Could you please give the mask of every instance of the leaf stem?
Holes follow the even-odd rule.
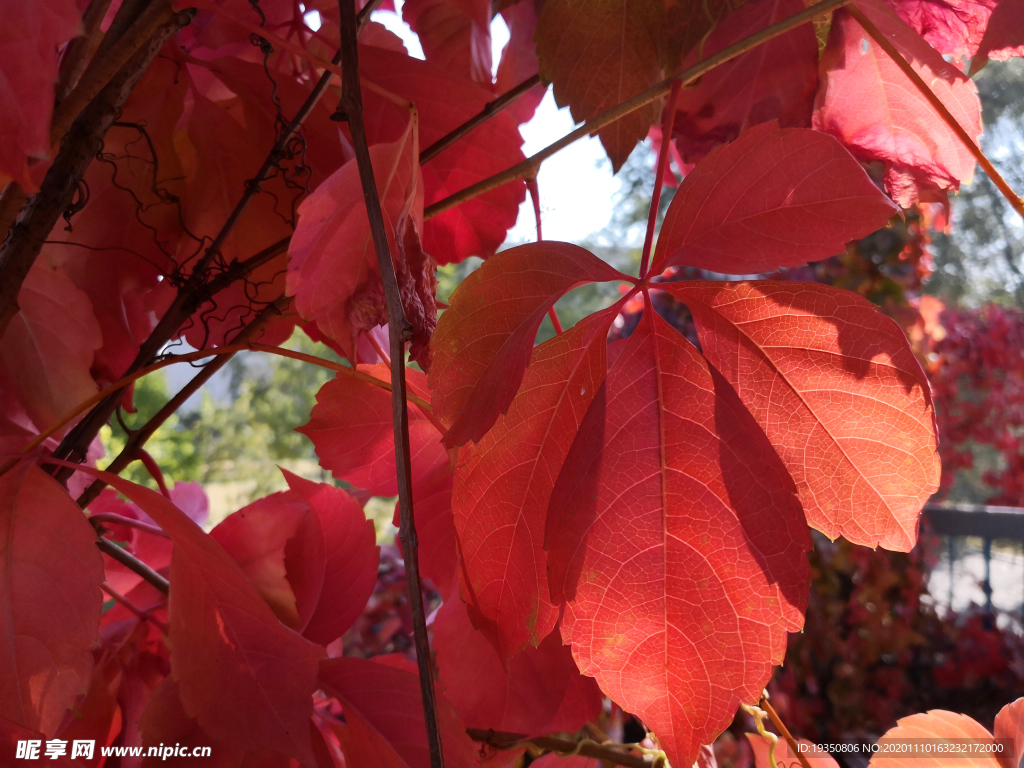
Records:
[[[583,137],[592,135],[608,125],[661,98],[670,91],[673,80],[678,79],[686,86],[717,67],[746,52],[824,14],[846,5],[853,0],[823,0],[800,12],[778,22],[726,48],[705,60],[676,74],[625,102],[593,118],[565,136],[519,164],[470,186],[428,206],[424,211],[424,220],[429,219],[454,207],[505,184],[535,176],[543,161]]]
[[[99,524],[110,524],[133,528],[158,536],[165,538],[170,538],[164,530],[154,525],[142,521],[127,517],[114,513],[99,513],[88,516],[88,520],[95,526]]]
[[[491,730],[468,728],[467,732],[470,738],[498,750],[506,750],[524,746],[532,746],[564,756],[580,756],[593,758],[628,768],[660,768],[666,765],[664,754],[632,754],[623,750],[630,749],[633,745],[619,744],[604,744],[588,739],[576,741],[549,736],[531,737],[521,734],[498,732]]]
[[[147,564],[137,558],[129,552],[103,536],[99,536],[97,543],[98,548],[104,553],[139,575],[163,594],[169,594],[169,582]]]
[[[168,627],[162,622],[156,619],[146,610],[139,607],[126,597],[115,590],[105,581],[101,586],[101,590],[111,597],[113,600],[123,606],[141,620],[150,622],[156,626],[163,634],[168,635]]]
[[[904,58],[892,43],[854,4],[850,4],[846,10],[898,66],[927,100],[962,143],[971,153],[1016,212],[1024,217],[1024,202],[1003,178],[984,154],[976,142],[959,123],[911,64]]]
[[[808,760],[805,755],[801,752],[796,741],[786,726],[768,700],[767,692],[766,691],[760,702],[760,707],[765,710],[775,726],[780,731],[793,753],[797,758],[803,768],[811,768]]]
[[[418,561],[418,539],[415,526],[411,478],[411,455],[405,372],[405,345],[412,337],[412,328],[406,320],[379,198],[363,119],[357,46],[358,22],[354,0],[339,0],[340,32],[342,59],[342,95],[335,117],[348,121],[375,251],[382,280],[389,324],[394,436],[399,497],[400,533],[406,569],[431,768],[444,768],[444,758],[435,700],[435,693]]]
[[[676,78],[672,83],[670,97],[666,108],[663,113],[661,146],[656,170],[654,186],[642,254],[639,276],[641,280],[646,278],[649,267],[655,227],[659,209],[665,171],[667,167],[677,104],[682,82]]]
[[[477,127],[505,109],[534,87],[541,84],[541,77],[537,74],[516,86],[501,96],[486,104],[479,113],[422,151],[419,158],[420,164],[424,165],[446,149],[470,133]]]

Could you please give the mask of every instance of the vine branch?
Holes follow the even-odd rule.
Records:
[[[655,226],[660,205],[660,201],[666,168],[668,164],[669,151],[671,144],[676,109],[681,88],[681,81],[677,79],[672,82],[670,97],[663,116],[661,146],[659,154],[648,220],[639,273],[641,279],[646,278],[650,261]]]
[[[139,575],[163,594],[169,594],[169,581],[145,563],[113,542],[98,533],[97,546],[101,551]]]
[[[348,121],[374,246],[382,279],[389,325],[392,390],[392,403],[400,517],[400,535],[406,567],[419,674],[431,764],[432,768],[445,768],[436,707],[425,615],[418,563],[418,541],[415,527],[411,479],[411,458],[405,372],[405,343],[412,337],[412,329],[406,320],[376,185],[362,112],[357,42],[358,22],[354,0],[339,0],[343,82],[341,100],[334,118]]]
[[[794,756],[796,756],[801,764],[802,768],[811,768],[808,759],[800,749],[796,741],[769,701],[766,691],[760,702],[760,707],[765,710],[775,726],[782,734]]]
[[[1024,201],[1014,191],[983,153],[975,141],[967,132],[909,62],[904,58],[892,43],[855,5],[849,4],[847,11],[897,65],[910,80],[974,157],[1010,204],[1014,211],[1024,217]]]
[[[510,182],[519,181],[535,176],[543,161],[583,137],[593,135],[608,125],[661,98],[669,92],[673,81],[678,78],[683,86],[690,84],[711,70],[748,51],[822,15],[849,4],[853,0],[823,0],[800,12],[769,26],[689,68],[678,73],[625,102],[593,118],[565,136],[517,165],[457,192],[425,208],[424,219],[429,219],[478,196]]]

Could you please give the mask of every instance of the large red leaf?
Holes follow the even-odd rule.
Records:
[[[376,496],[392,497],[398,494],[394,446],[394,432],[390,391],[345,374],[339,374],[320,389],[308,423],[297,430],[312,440],[323,468],[329,470],[337,477]],[[439,432],[414,403],[408,407],[413,479],[414,483],[448,461],[447,453],[441,444]],[[406,369],[406,377],[410,391],[429,400],[425,374],[414,369]],[[363,365],[356,367],[359,373],[390,382],[390,370],[384,363],[373,366]]]
[[[4,23],[0,32],[0,156],[0,184],[4,185],[12,178],[29,191],[37,191],[28,168],[28,157],[45,158],[50,156],[50,132],[54,101],[54,85],[57,79],[59,45],[75,36],[81,26],[77,5],[73,0],[40,0],[28,3],[11,0],[3,4]]]
[[[784,127],[809,127],[818,77],[818,50],[813,28],[809,25],[802,25],[765,43],[707,73],[694,86],[681,89],[673,134],[684,160],[691,163],[701,158],[717,145],[734,139],[744,130],[759,123],[776,120]],[[708,37],[704,44],[690,53],[685,63],[690,66],[784,18],[804,10],[801,0],[755,0],[724,19]]]
[[[509,31],[509,40],[502,51],[494,85],[495,91],[500,94],[506,93],[538,73],[539,67],[534,41],[534,36],[539,13],[542,3],[537,0],[519,0],[519,2],[502,9],[501,15]],[[531,120],[546,91],[544,85],[537,85],[504,109],[518,124]]]
[[[787,632],[801,628],[810,572],[804,555],[811,542],[789,474],[735,393],[686,340],[653,312],[649,300],[639,324],[627,341],[585,417],[552,494],[547,524],[551,597],[565,606],[561,631],[582,673],[594,676],[604,692],[651,727],[674,765],[692,765],[701,749],[730,722],[740,701],[755,702],[785,652]]]
[[[434,621],[433,645],[436,651],[440,683],[447,697],[469,727],[530,734],[541,734],[577,731],[601,712],[602,695],[593,678],[580,675],[568,647],[563,645],[557,633],[550,633],[537,648],[527,647],[504,662],[487,638],[473,626],[465,604],[454,595],[445,601]]]
[[[453,511],[461,549],[462,589],[475,624],[491,639],[502,658],[508,658],[527,644],[535,646],[554,628],[559,609],[549,600],[546,554],[543,550],[545,517],[552,488],[581,421],[605,376],[607,333],[619,308],[613,308],[589,317],[535,349],[520,390],[508,410],[478,444],[466,446],[460,454],[453,495]]]
[[[345,491],[326,484],[309,481],[283,470],[290,487],[307,502],[310,512],[298,529],[299,538],[292,547],[286,547],[286,562],[291,582],[309,583],[319,573],[320,589],[297,589],[298,607],[301,616],[311,615],[304,623],[303,635],[315,642],[326,644],[340,637],[363,611],[376,583],[379,554],[373,522],[367,519],[361,505]],[[324,560],[314,574],[304,575],[315,567],[307,553],[324,551]],[[318,540],[313,547],[303,543],[304,538]]]
[[[356,766],[373,766],[381,768],[428,768],[430,764],[419,682],[416,673],[390,664],[350,657],[327,660],[321,663],[319,684],[328,693],[338,699],[345,714],[347,730],[342,746],[349,764]],[[438,695],[437,712],[446,765],[450,768],[475,768],[478,763],[474,746],[465,731],[465,726],[443,695]]]
[[[908,552],[916,542],[919,511],[937,487],[940,470],[930,386],[900,327],[861,296],[822,284],[763,281],[750,283],[692,282],[666,285],[666,289],[691,309],[706,357],[732,383],[795,479],[808,523],[832,538],[841,535],[856,543]]]
[[[660,81],[663,77],[662,62],[666,24],[665,3],[658,0],[610,0],[600,3],[589,3],[584,0],[547,0],[540,15],[535,38],[542,80],[552,84],[556,103],[561,107],[569,107],[575,122],[585,121],[629,99]],[[659,116],[661,105],[657,101],[633,112],[600,131],[599,136],[616,173]]]
[[[877,188],[858,163],[834,138],[808,129],[780,129],[772,122],[747,130],[737,140],[712,152],[683,180],[669,208],[659,236],[651,272],[657,273],[672,265],[688,265],[721,273],[753,274],[822,259],[843,251],[847,242],[882,227],[897,209]]]
[[[88,297],[76,287],[63,269],[50,267],[43,259],[37,259],[21,287],[18,298],[20,308],[0,340],[0,384],[18,399],[39,430],[50,427],[66,412],[97,392],[98,388],[90,373],[94,352],[102,345],[102,335]]]
[[[429,376],[435,414],[451,426],[444,439],[446,445],[455,446],[480,439],[512,402],[526,370],[540,323],[557,299],[576,286],[600,281],[631,280],[582,248],[567,243],[543,242],[518,246],[493,257],[463,281],[452,296],[451,305],[441,317],[432,343],[434,362]],[[480,322],[485,312],[487,322]]]
[[[104,472],[86,469],[140,506],[175,542],[171,567],[170,622],[171,671],[186,711],[212,736],[254,749],[266,749],[312,763],[309,725],[319,660],[324,650],[281,624],[248,579],[244,571],[220,545],[160,494]]]
[[[304,319],[315,320],[320,330],[339,344],[350,359],[354,359],[358,333],[387,321],[381,314],[383,293],[356,163],[352,160],[335,172],[299,206],[299,221],[289,247],[287,291],[296,297],[296,308]],[[370,153],[386,226],[393,237],[408,200],[414,212],[422,210],[422,187],[414,153],[413,131],[407,129],[396,142],[371,146]]]
[[[886,169],[885,184],[892,197],[905,207],[919,200],[943,200],[945,191],[971,181],[975,162],[972,155],[898,66],[867,34],[850,15],[841,10],[835,13],[827,45],[821,56],[821,80],[815,106],[813,127],[836,136],[861,161],[883,161]],[[911,64],[968,134],[977,139],[982,132],[980,104],[975,85],[920,37],[882,0],[860,0],[857,6]]]
[[[1017,768],[1024,756],[1024,698],[1020,698],[1015,701],[1003,707],[995,717],[993,732],[994,737],[998,739],[1010,739],[1014,742],[1012,755],[1005,754],[1002,761],[1005,768]]]
[[[429,62],[423,62],[395,52],[368,47],[359,49],[362,76],[395,94],[414,102],[419,113],[420,149],[426,148],[479,113],[494,97],[493,93],[468,79]],[[430,219],[422,228],[424,248],[441,264],[460,262],[470,256],[488,257],[494,254],[517,219],[519,207],[526,194],[525,182],[515,182],[502,186]],[[494,116],[422,166],[425,204],[430,204],[512,166],[525,159],[521,149],[523,141],[514,118],[504,112]],[[396,141],[407,121],[407,112],[369,89],[364,89],[365,117],[371,143]]]
[[[103,564],[92,528],[66,490],[36,466],[24,462],[0,477],[0,667],[0,716],[21,726],[52,736],[65,712],[89,685],[93,663],[92,648],[96,642],[102,607]]]

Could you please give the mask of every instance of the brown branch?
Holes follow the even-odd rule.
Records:
[[[798,759],[801,764],[802,768],[811,768],[807,758],[800,749],[796,741],[792,735],[770,703],[766,691],[760,702],[759,706],[767,712],[769,717],[782,734],[794,756]]]
[[[98,536],[97,545],[101,551],[139,575],[149,583],[165,595],[169,594],[169,581],[150,567],[150,566],[108,539]]]
[[[116,475],[137,458],[138,453],[156,430],[217,372],[225,366],[235,353],[218,356],[209,363],[161,408],[158,412],[139,428],[131,432],[124,447],[104,470]],[[244,328],[231,341],[232,345],[249,341],[261,331],[266,322],[284,312],[290,302],[289,298],[282,296],[266,307]],[[84,508],[96,498],[107,484],[98,478],[90,484],[78,499],[78,504]]]
[[[358,13],[357,17],[358,27],[357,31],[361,32],[369,22],[371,14],[377,10],[383,2],[383,0],[370,0]]]
[[[898,66],[931,105],[982,167],[1015,211],[1024,217],[1024,202],[1007,183],[980,149],[975,141],[960,124],[920,75],[900,53],[892,43],[855,5],[851,4],[847,7],[847,11]]]
[[[129,29],[121,40],[102,56],[96,56],[89,64],[75,88],[55,108],[51,126],[50,144],[58,143],[84,108],[102,91],[121,70],[174,15],[167,0],[157,0],[148,7]],[[148,67],[150,58],[141,69],[140,74]]]
[[[88,63],[88,58],[101,31],[100,25],[112,0],[91,0],[83,15],[82,23],[83,25],[82,34],[68,43],[60,62],[59,79],[55,94],[57,103],[64,100],[78,82]]]
[[[56,158],[45,176],[40,190],[22,210],[20,216],[0,250],[0,338],[19,308],[17,299],[22,284],[58,218],[71,204],[83,174],[102,147],[104,136],[145,70],[163,45],[176,31],[190,22],[194,13],[190,11],[181,11],[166,22],[124,66],[72,124]]]
[[[412,337],[412,330],[405,317],[377,189],[363,118],[357,45],[358,23],[354,0],[339,0],[343,82],[341,100],[335,117],[348,122],[383,287],[388,318],[391,360],[392,404],[400,517],[400,537],[405,562],[430,759],[432,768],[444,768],[444,759],[435,701],[435,694],[418,561],[418,541],[415,527],[410,469],[411,459],[408,413],[406,401],[405,344]]]
[[[580,742],[548,736],[538,737],[529,737],[524,735],[469,728],[467,732],[470,738],[498,750],[505,750],[523,746],[531,745],[544,750],[562,754],[573,754],[602,760],[608,763],[634,768],[657,768],[665,764],[664,757],[656,755],[639,755],[625,752],[610,745],[604,745],[588,740]]]
[[[631,99],[599,115],[519,164],[457,192],[427,207],[424,211],[424,220],[429,219],[454,207],[505,184],[535,176],[544,160],[583,137],[592,135],[608,125],[661,98],[670,91],[673,80],[679,78],[684,86],[693,82],[708,72],[746,52],[824,14],[846,5],[853,0],[823,0],[732,45],[703,61],[674,75]]]
[[[501,96],[485,105],[479,113],[421,152],[419,158],[420,165],[424,165],[450,146],[467,135],[477,127],[505,109],[534,87],[540,84],[541,80],[538,74],[521,83]]]
[[[97,513],[89,516],[89,520],[95,528],[100,524],[105,524],[118,525],[133,528],[158,536],[165,538],[170,538],[164,530],[154,525],[142,521],[127,517],[114,513]]]

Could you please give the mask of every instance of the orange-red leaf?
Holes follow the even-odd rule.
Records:
[[[885,185],[892,197],[905,207],[919,200],[943,200],[945,191],[971,181],[976,160],[910,80],[849,14],[839,9],[833,19],[828,44],[821,57],[821,77],[813,122],[815,128],[834,135],[861,161],[882,161],[886,167]],[[922,39],[882,0],[859,0],[858,7],[910,63],[971,137],[978,138],[982,132],[980,104],[975,85]]]
[[[507,658],[528,644],[535,646],[554,628],[559,611],[549,598],[546,555],[543,550],[545,517],[551,492],[580,423],[606,373],[606,350],[608,329],[618,311],[616,307],[588,317],[564,333],[536,347],[521,388],[508,410],[478,444],[462,448],[453,494],[453,511],[461,549],[462,593],[476,625],[491,639],[502,658]]]
[[[559,107],[568,106],[576,123],[587,120],[629,99],[660,81],[663,77],[662,64],[666,21],[665,3],[660,0],[608,0],[599,4],[582,0],[547,0],[540,15],[535,36],[542,80],[553,84],[554,96]],[[657,119],[662,106],[655,102],[633,112],[600,131],[599,136],[616,173]]]
[[[559,297],[576,286],[592,282],[631,280],[587,251],[568,243],[544,242],[518,246],[491,258],[461,283],[452,296],[450,306],[441,317],[432,344],[434,362],[429,376],[435,414],[452,427],[444,437],[445,445],[455,446],[480,439],[509,407],[519,387],[531,355],[537,331],[546,313]]]
[[[341,746],[350,765],[380,768],[429,768],[430,764],[419,681],[415,672],[387,663],[348,657],[327,660],[321,663],[319,684],[328,693],[338,699],[345,714],[347,729]],[[475,768],[477,764],[476,751],[465,730],[465,726],[443,695],[438,695],[437,709],[446,766],[450,768]]]
[[[826,752],[818,750],[816,746],[803,739],[799,739],[797,744],[804,747],[807,751],[802,753],[811,768],[840,768],[837,762]],[[745,733],[746,737],[753,751],[755,768],[773,768],[769,759],[769,739],[754,733]],[[802,764],[798,756],[791,754],[788,744],[784,739],[779,738],[775,748],[775,757],[777,768],[799,768]]]
[[[561,631],[582,673],[595,676],[602,690],[626,710],[636,713],[654,732],[674,765],[692,765],[701,749],[730,722],[740,701],[755,702],[785,650],[787,632],[800,629],[807,600],[809,537],[790,476],[735,393],[684,338],[657,316],[647,301],[644,313],[587,413],[551,496],[547,525],[551,597],[565,605]]]
[[[76,504],[59,484],[34,465],[25,463],[0,476],[0,671],[0,717],[51,737],[65,712],[88,687],[93,666],[92,648],[96,642],[102,607],[103,562],[95,543],[95,533]]]
[[[966,739],[982,739],[989,741],[994,737],[988,730],[969,716],[942,710],[932,710],[900,719],[895,727],[888,730],[879,741],[880,751],[872,757],[869,766],[876,768],[883,766],[890,768],[946,768],[952,764],[960,768],[1007,768],[1006,764],[1000,760],[992,752],[965,753],[952,759],[946,754],[930,756],[921,754],[910,757],[895,756],[892,752],[885,752],[886,741],[909,739],[945,740],[956,743]]]
[[[683,180],[668,210],[658,241],[652,270],[655,274],[672,265],[694,266],[720,273],[753,274],[822,259],[843,251],[847,242],[884,226],[897,209],[873,183],[858,162],[832,137],[807,129],[780,129],[772,122],[749,129],[735,141],[712,152]]]
[[[832,538],[841,535],[856,543],[908,552],[916,542],[918,519],[922,506],[936,489],[940,470],[930,386],[900,327],[859,295],[821,284],[765,281],[749,283],[690,282],[665,287],[692,310],[705,355],[735,388],[794,477],[809,524]]]
[[[1024,756],[1024,698],[1020,698],[1015,701],[1003,707],[995,717],[993,732],[994,737],[998,739],[1011,739],[1013,743],[1013,754],[1004,754],[1002,761],[1004,768],[1017,768]]]
[[[213,539],[160,494],[104,472],[87,469],[140,506],[175,542],[171,567],[170,624],[171,670],[187,715],[196,717],[200,726],[212,736],[254,749],[265,749],[292,756],[306,763],[312,763],[309,725],[318,666],[324,650],[281,624],[231,556]]]

